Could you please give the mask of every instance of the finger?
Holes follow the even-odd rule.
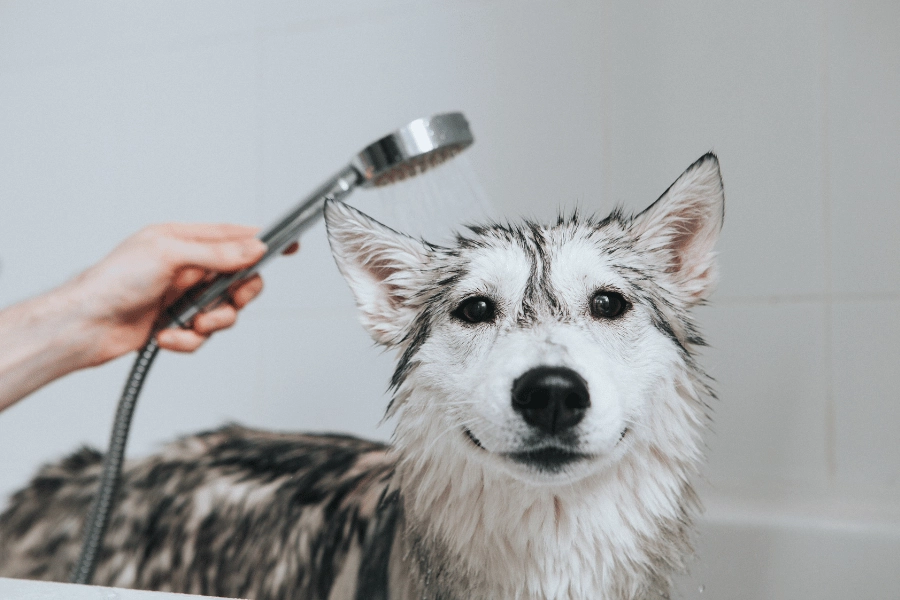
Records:
[[[260,241],[254,238],[241,241],[207,242],[188,241],[172,238],[166,238],[157,242],[165,259],[173,269],[183,269],[187,267],[197,267],[211,271],[224,272],[232,272],[253,265],[262,257],[266,250],[266,245]]]
[[[201,282],[211,280],[211,274],[204,269],[193,267],[188,267],[181,270],[176,276],[174,281],[166,292],[163,297],[162,304],[167,307],[172,304],[185,293],[188,289]]]
[[[284,255],[291,255],[297,252],[300,246],[299,242],[295,241],[286,248],[282,253]]]
[[[263,280],[258,274],[236,286],[231,293],[232,304],[239,309],[244,307],[262,291],[263,287]]]
[[[208,336],[215,332],[232,326],[236,322],[237,316],[237,309],[229,304],[223,304],[207,312],[202,312],[195,317],[193,324],[194,331],[204,336]]]
[[[166,223],[153,226],[149,229],[158,229],[160,233],[189,241],[219,241],[238,240],[253,237],[259,232],[260,228],[256,227],[232,224],[173,223]]]
[[[192,330],[171,328],[160,331],[157,335],[157,341],[161,348],[178,352],[192,352],[196,350],[206,341],[207,337]]]
[[[179,272],[172,283],[172,287],[180,291],[186,290],[198,283],[206,277],[208,273],[206,270],[195,267],[186,267]]]

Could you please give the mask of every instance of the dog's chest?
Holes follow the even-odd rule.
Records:
[[[392,554],[392,590],[398,598],[455,600],[464,598],[573,599],[595,598],[634,599],[667,598],[666,581],[644,567],[648,562],[648,550],[641,537],[656,529],[635,509],[624,508],[613,495],[578,489],[569,490],[569,494],[546,493],[537,498],[511,490],[485,489],[475,503],[472,498],[445,496],[446,502],[433,506],[429,515],[416,515],[408,520]]]

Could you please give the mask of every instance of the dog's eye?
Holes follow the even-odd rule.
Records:
[[[596,318],[603,318],[608,319],[615,318],[623,314],[628,307],[628,303],[620,293],[608,291],[597,291],[591,299],[590,304],[591,313]]]
[[[494,303],[488,298],[478,296],[466,299],[462,302],[452,314],[455,317],[470,323],[478,323],[487,322],[493,320],[495,313]]]

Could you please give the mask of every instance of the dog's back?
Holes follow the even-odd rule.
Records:
[[[386,490],[394,469],[385,446],[347,436],[272,434],[233,426],[177,441],[158,455],[128,464],[94,579],[95,584],[256,599],[295,597],[324,599],[343,588],[351,598],[354,590],[365,590],[366,598],[382,598],[387,584],[387,565],[397,519],[397,502]],[[96,488],[102,455],[86,448],[57,464],[43,468],[27,488],[16,494],[0,519],[0,576],[65,581],[79,553],[83,521]]]

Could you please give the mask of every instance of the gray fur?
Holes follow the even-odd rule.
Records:
[[[397,516],[396,496],[387,491],[394,466],[383,445],[343,436],[281,435],[232,426],[175,442],[158,455],[128,464],[94,580],[95,584],[260,600],[295,597],[326,600],[333,589],[367,589],[366,598],[386,598],[387,567]],[[43,468],[28,487],[15,495],[0,520],[0,576],[66,581],[80,547],[81,525],[97,483],[102,455],[86,448],[58,464]]]

